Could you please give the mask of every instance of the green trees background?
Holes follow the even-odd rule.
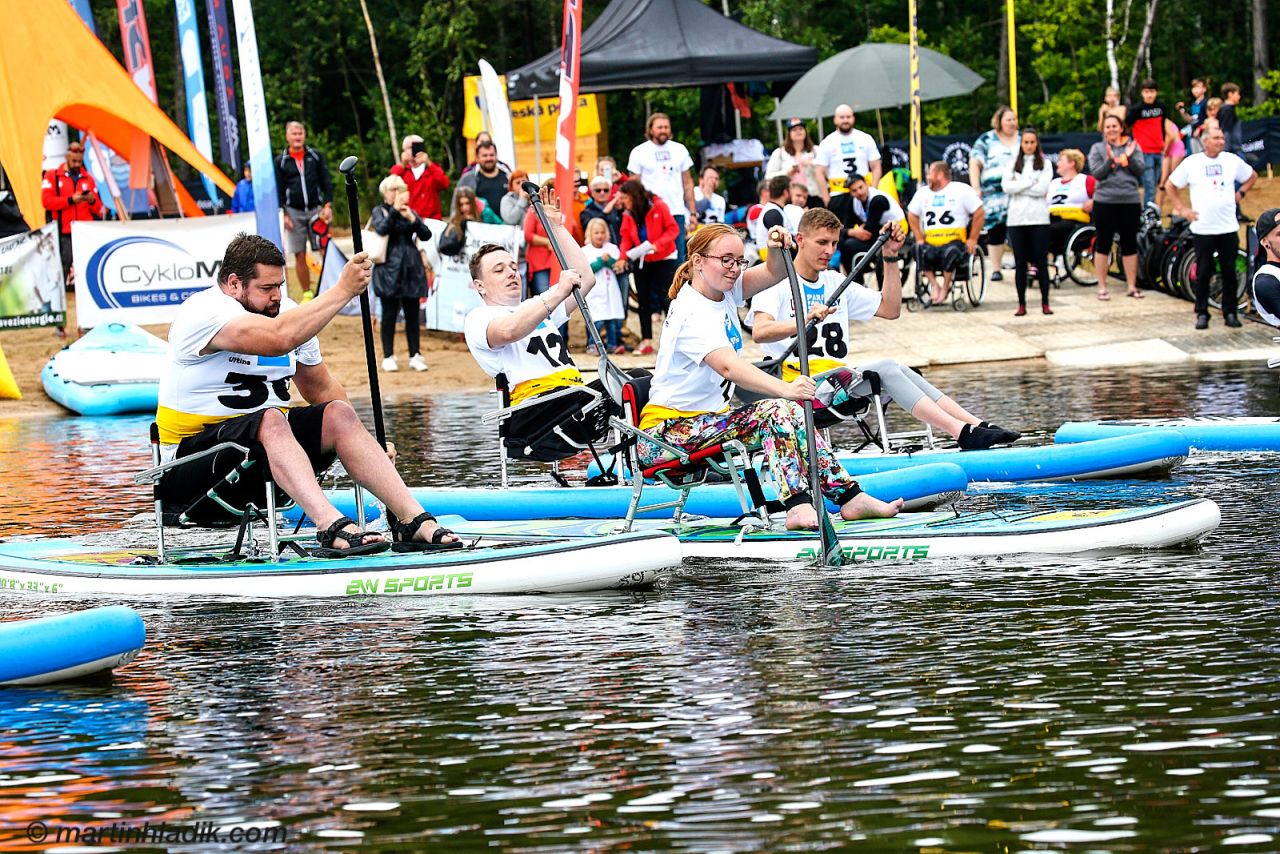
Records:
[[[1106,34],[1109,9],[1115,58],[1122,90],[1133,76],[1157,78],[1169,105],[1184,99],[1191,77],[1209,76],[1214,94],[1222,81],[1237,81],[1245,91],[1246,117],[1280,111],[1280,75],[1270,72],[1266,31],[1275,25],[1266,0],[1016,0],[1018,95],[1023,119],[1049,132],[1092,129],[1103,88],[1111,81]],[[424,135],[434,157],[456,174],[465,154],[460,136],[463,76],[477,73],[476,61],[484,57],[503,73],[558,47],[563,0],[366,0],[377,38],[397,131]],[[311,142],[334,160],[341,154],[358,153],[371,178],[392,163],[392,150],[360,0],[257,0],[254,4],[265,90],[277,145],[282,145],[284,122],[297,117],[308,123]],[[988,80],[973,96],[925,104],[925,131],[932,134],[977,132],[986,129],[995,106],[1007,99],[1003,72],[1004,0],[920,0],[918,18],[923,44],[955,57]],[[906,0],[829,0],[823,3],[784,3],[779,0],[709,0],[710,5],[767,34],[815,46],[821,59],[865,41],[906,41]],[[607,135],[614,154],[623,154],[641,138],[646,105],[672,114],[677,139],[697,146],[698,90],[649,90],[607,94]],[[162,107],[185,127],[172,0],[145,0]],[[777,132],[767,118],[783,86],[751,88],[755,116],[744,124],[744,132],[773,144]],[[118,58],[121,53],[115,3],[93,0],[100,36]],[[892,109],[881,114],[886,138],[906,136],[906,111]],[[608,0],[584,0],[584,25],[589,27]],[[1138,56],[1149,19],[1149,55]],[[212,78],[207,41],[203,46],[207,78]],[[874,118],[863,116],[861,126],[874,132]],[[218,119],[210,96],[211,122]]]

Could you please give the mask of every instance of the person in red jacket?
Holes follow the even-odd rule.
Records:
[[[65,282],[72,267],[71,227],[73,222],[101,219],[104,213],[104,206],[99,196],[95,181],[84,167],[84,150],[81,142],[72,142],[67,148],[65,164],[45,172],[42,181],[42,202],[46,212],[46,222],[58,221],[62,268]]]
[[[639,180],[629,179],[619,187],[618,200],[623,210],[620,251],[628,261],[634,276],[638,298],[641,340],[635,352],[640,355],[654,353],[651,339],[653,319],[659,311],[665,311],[668,300],[666,295],[677,268],[677,238],[679,228],[666,203],[646,190]]]
[[[402,177],[409,189],[409,206],[419,218],[444,219],[439,194],[449,187],[449,181],[440,165],[432,161],[426,152],[423,138],[418,135],[409,135],[404,138],[402,148],[402,162],[390,168],[390,174]]]

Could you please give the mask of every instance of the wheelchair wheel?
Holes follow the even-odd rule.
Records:
[[[1074,231],[1068,239],[1064,256],[1067,277],[1080,286],[1095,286],[1098,280],[1094,266],[1094,242],[1097,230],[1091,225],[1085,225]]]
[[[1248,311],[1250,305],[1249,296],[1249,283],[1246,277],[1248,269],[1248,255],[1238,248],[1235,260],[1237,284],[1237,311]],[[1179,280],[1190,296],[1186,297],[1194,302],[1194,283],[1198,261],[1194,248],[1188,246],[1182,256],[1178,270]],[[1214,272],[1210,279],[1208,301],[1209,306],[1214,309],[1222,309],[1223,282],[1220,270],[1215,266]]]
[[[906,276],[909,270],[911,285],[911,297],[907,299],[906,304],[909,311],[916,311],[929,306],[928,295],[928,286],[923,278],[918,247],[913,247],[911,254],[902,256],[904,260],[903,281],[907,281]]]
[[[965,291],[970,307],[979,307],[985,297],[987,283],[985,272],[985,257],[983,252],[976,251],[968,257],[968,276],[964,284]]]

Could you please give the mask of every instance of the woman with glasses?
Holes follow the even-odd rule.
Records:
[[[787,513],[786,526],[792,530],[817,528],[819,521],[808,493],[808,476],[803,453],[807,440],[800,401],[813,399],[817,390],[813,379],[802,375],[788,382],[762,371],[741,355],[743,336],[738,324],[738,307],[749,298],[785,278],[781,252],[769,251],[767,263],[748,270],[742,240],[731,226],[710,223],[698,229],[688,240],[688,260],[677,269],[668,294],[672,300],[664,327],[649,399],[641,415],[640,427],[664,441],[690,451],[735,439],[752,448],[761,448]],[[842,519],[894,516],[902,507],[901,499],[887,504],[862,492],[818,436],[818,462],[825,495],[839,506]],[[734,409],[730,405],[737,384],[770,398]],[[646,467],[663,458],[662,449],[641,439],[637,450]],[[785,228],[775,227],[767,233],[770,250],[791,244]]]
[[[617,200],[624,212],[622,223],[620,249],[634,276],[638,299],[641,340],[635,351],[639,355],[653,354],[652,326],[655,315],[666,308],[665,290],[675,272],[677,264],[676,239],[680,229],[663,199],[648,192],[638,180],[631,179],[620,185]]]

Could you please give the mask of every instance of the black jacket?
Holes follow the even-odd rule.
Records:
[[[313,148],[306,146],[304,152],[302,174],[287,148],[278,155],[274,163],[278,190],[281,206],[302,210],[314,209],[332,200],[332,185],[329,172],[322,156]]]
[[[431,240],[431,231],[421,218],[417,218],[411,223],[398,212],[385,203],[372,208],[370,227],[379,234],[389,236],[385,262],[374,266],[372,281],[374,294],[381,298],[420,298],[427,295],[427,282],[425,269],[420,253],[412,240],[415,233],[421,242]]]

